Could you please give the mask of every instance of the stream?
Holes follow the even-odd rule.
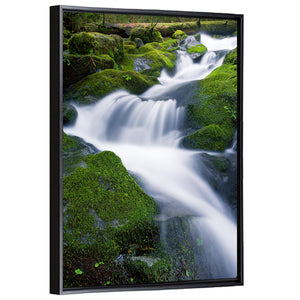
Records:
[[[236,47],[237,43],[236,37],[217,39],[201,33],[201,41],[208,49],[199,62],[194,62],[188,53],[184,44],[177,52],[177,68],[175,74],[169,75],[166,71],[162,71],[158,84],[152,87],[141,95],[134,95],[122,90],[113,93],[103,98],[95,104],[84,106],[74,106],[79,114],[75,124],[64,128],[67,134],[80,137],[100,150],[110,150],[118,155],[127,169],[141,179],[143,189],[158,202],[160,209],[160,214],[157,219],[161,226],[161,241],[167,251],[174,256],[177,255],[175,239],[188,231],[189,235],[191,260],[188,277],[192,279],[204,279],[233,278],[237,276],[237,226],[235,213],[213,189],[195,166],[199,158],[199,154],[206,151],[193,151],[184,149],[179,146],[183,135],[183,125],[185,114],[185,108],[180,105],[182,99],[168,98],[169,94],[193,81],[203,79],[215,69],[222,65],[225,55]],[[237,155],[234,146],[224,152],[232,155]],[[194,41],[194,36],[188,36],[186,43]],[[208,153],[213,156],[219,153]]]

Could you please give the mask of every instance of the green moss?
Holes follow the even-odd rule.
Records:
[[[207,50],[207,47],[202,44],[198,44],[198,45],[187,47],[187,52],[190,53],[198,53],[203,55]]]
[[[97,42],[94,37],[91,33],[81,32],[83,33],[73,34],[69,40],[68,44],[69,50],[71,54],[83,54],[83,55],[97,52]]]
[[[112,69],[115,65],[115,61],[108,55],[98,55],[100,56],[92,55],[80,55],[64,54],[63,67],[63,71],[64,87],[74,83],[87,76],[100,70],[108,69]]]
[[[225,64],[229,64],[236,65],[237,63],[237,48],[234,49],[234,50],[230,52],[225,56],[224,61],[223,63]]]
[[[117,35],[107,35],[95,32],[91,32],[87,33],[82,31],[81,33],[73,34],[68,43],[70,53],[73,54],[82,54],[80,55],[93,54],[97,55],[108,54],[112,58],[118,63],[122,61],[124,55],[123,50],[123,42],[122,38]]]
[[[187,105],[186,112],[186,126],[195,129],[197,129],[214,124],[219,126],[222,130],[226,139],[231,140],[236,129],[237,115],[237,65],[231,64],[232,58],[215,70],[203,80],[199,81],[199,82],[194,95],[194,104]],[[228,57],[236,56],[236,51],[233,51],[232,54],[228,54]]]
[[[143,42],[144,44],[154,42],[162,42],[163,40],[160,32],[155,28],[151,29],[150,27],[138,26],[132,30],[129,37],[130,41],[134,41],[136,37],[137,38],[140,38]]]
[[[65,205],[64,216],[65,223],[64,228],[64,241],[68,245],[78,249],[93,249],[101,246],[103,242],[103,236],[106,236],[114,245],[118,245],[120,251],[126,251],[130,244],[135,243],[142,245],[153,245],[155,239],[158,233],[158,229],[154,221],[154,216],[157,212],[158,207],[154,200],[146,194],[143,191],[135,182],[124,167],[119,157],[112,152],[106,151],[93,155],[89,155],[83,159],[86,164],[86,168],[78,168],[70,175],[64,178],[63,183],[63,197]]]
[[[174,52],[174,42],[177,46],[177,40],[169,39],[163,43],[151,42],[153,43],[148,43],[141,47],[137,49],[131,48],[133,46],[125,46],[127,52],[121,65],[121,70],[136,70],[143,74],[151,76],[159,77],[161,72],[164,68],[171,72],[174,70],[176,63],[177,56]],[[150,68],[142,70],[135,69],[135,59],[144,60]]]
[[[85,167],[86,165],[83,159],[86,155],[91,154],[89,153],[97,152],[96,149],[92,149],[91,147],[88,147],[84,144],[82,142],[78,137],[66,135],[63,131],[63,141],[62,145],[63,155],[63,175],[64,177],[69,175],[78,167]]]
[[[178,50],[178,41],[176,39],[168,38],[169,39],[165,39],[163,43],[160,43],[161,48],[160,49],[160,50],[165,51],[169,51],[174,52],[172,51]]]
[[[67,134],[63,132],[63,152],[74,150],[82,149],[81,148],[81,147],[78,141],[77,141],[73,138],[67,135]]]
[[[172,34],[173,39],[178,39],[176,40],[183,41],[187,36],[187,34],[181,30],[176,30],[173,35]]]
[[[152,63],[150,63],[151,69],[148,69],[141,72],[142,74],[146,74],[155,76],[159,76],[161,71],[165,68],[166,69],[170,72],[174,70],[176,61],[176,54],[165,52],[158,50],[148,51],[145,55],[140,56],[148,60],[152,61]]]
[[[216,151],[224,151],[229,144],[231,140],[231,136],[226,135],[226,133],[217,125],[212,124],[204,127],[198,130],[192,134],[186,137],[182,140],[182,144],[185,148],[194,149],[200,149]]]
[[[96,101],[100,98],[110,93],[119,89],[124,89],[134,94],[140,94],[158,82],[156,78],[145,76],[134,71],[128,71],[112,70],[108,69],[88,76],[84,78],[72,86],[70,90],[66,96],[66,98],[71,98],[75,100],[79,103],[86,104],[91,103]]]
[[[77,112],[75,108],[71,105],[67,103],[63,103],[63,121],[64,125],[69,125],[74,123],[77,117]]]

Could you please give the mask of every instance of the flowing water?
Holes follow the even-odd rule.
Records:
[[[170,232],[170,222],[184,218],[190,229],[191,237],[202,247],[193,247],[194,279],[209,278],[232,278],[236,276],[237,264],[237,228],[235,218],[220,196],[210,186],[195,167],[200,151],[190,151],[179,147],[185,112],[184,108],[178,105],[179,99],[164,99],[168,92],[195,80],[201,80],[222,64],[225,54],[236,47],[236,38],[215,39],[207,35],[201,34],[201,41],[208,49],[207,53],[201,58],[200,62],[194,63],[183,47],[178,51],[177,70],[173,76],[168,75],[164,70],[159,79],[160,83],[139,96],[120,90],[105,97],[96,103],[88,106],[75,106],[78,113],[77,121],[73,126],[63,128],[67,134],[78,136],[97,147],[100,151],[109,150],[115,152],[121,159],[126,168],[142,180],[144,190],[160,204],[161,214],[156,218],[161,224],[161,239],[167,249],[172,247],[171,237],[175,236],[174,232]],[[205,272],[201,270],[205,264]],[[188,39],[195,39],[192,35]],[[173,226],[175,232],[177,224]]]

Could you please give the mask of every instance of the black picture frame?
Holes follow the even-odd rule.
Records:
[[[50,293],[55,294],[62,294],[111,291],[138,290],[193,288],[232,286],[243,285],[243,23],[244,17],[240,14],[213,13],[199,12],[126,9],[95,8],[87,7],[62,6],[52,6],[50,9]],[[238,74],[237,79],[238,116],[237,127],[237,197],[238,201],[237,206],[237,277],[233,279],[226,279],[198,280],[130,285],[118,286],[103,286],[88,288],[63,288],[63,228],[62,173],[62,149],[63,127],[63,113],[62,109],[63,97],[63,12],[80,12],[120,14],[191,17],[232,19],[237,21],[237,47],[238,55],[237,70]]]

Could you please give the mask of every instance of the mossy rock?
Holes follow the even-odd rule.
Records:
[[[209,125],[202,128],[193,133],[194,134],[189,135],[182,140],[182,144],[185,148],[194,149],[200,149],[216,151],[224,151],[229,144],[231,140],[230,136],[228,137],[224,131],[218,125]]]
[[[66,87],[93,73],[106,69],[113,69],[115,65],[115,61],[108,55],[98,55],[100,56],[92,55],[79,55],[67,54],[65,53],[63,57],[63,77],[64,87]]]
[[[129,54],[127,53],[131,54],[134,54],[136,51],[137,47],[137,43],[133,41],[124,41],[123,44],[124,53]]]
[[[78,250],[91,249],[97,249],[97,247],[103,247],[103,236],[106,236],[114,246],[118,245],[119,252],[125,253],[131,244],[137,244],[145,246],[154,246],[158,237],[158,228],[154,221],[154,217],[158,211],[158,207],[155,201],[149,196],[136,184],[123,165],[119,157],[109,151],[105,151],[100,153],[86,156],[83,159],[86,164],[85,168],[78,168],[70,175],[64,178],[63,183],[64,215],[64,243]]]
[[[84,55],[86,54],[97,53],[96,49],[97,51],[98,44],[94,36],[90,33],[82,32],[83,33],[79,33],[73,34],[69,40],[68,44],[69,50],[71,54],[79,54]]]
[[[99,153],[98,152],[100,151],[93,146],[84,142],[81,138],[73,136],[70,136],[63,132],[63,141],[62,145],[63,155],[63,177],[70,175],[77,167],[86,167],[86,163],[82,159],[89,154]]]
[[[177,46],[177,40],[168,40],[168,41],[161,43],[154,42],[145,44],[145,45],[137,49],[131,48],[125,57],[123,62],[121,66],[126,70],[134,70],[143,74],[151,76],[159,77],[162,70],[165,69],[169,72],[173,72],[176,66],[177,57],[175,53],[174,42],[175,42]]]
[[[143,75],[137,72],[133,71],[124,71],[107,69],[97,73],[88,76],[84,78],[72,86],[67,94],[65,95],[67,99],[72,99],[76,101],[81,104],[87,104],[92,103],[107,95],[108,94],[120,89],[126,90],[134,94],[141,94],[153,85],[158,83],[157,79],[153,77]]]
[[[183,42],[187,36],[187,34],[181,30],[176,30],[172,36],[172,38],[178,40],[179,42]]]
[[[117,35],[107,35],[95,32],[82,32],[80,33],[73,34],[68,43],[70,54],[78,54],[82,55],[91,54],[99,55],[106,54],[113,58],[117,63],[121,62],[124,56],[123,49],[123,41],[121,37]]]
[[[205,45],[201,44],[196,44],[198,45],[190,45],[192,46],[187,45],[187,51],[190,55],[193,60],[196,60],[202,57],[207,51],[207,47]]]
[[[163,40],[160,32],[155,28],[146,27],[142,26],[137,26],[136,28],[132,29],[129,39],[134,42],[136,38],[140,38],[143,42],[144,44],[154,42],[163,42]]]
[[[63,124],[65,125],[69,125],[73,124],[76,120],[77,116],[77,112],[75,108],[71,104],[67,103],[63,103]]]
[[[209,125],[218,125],[224,132],[226,136],[233,138],[237,123],[237,66],[233,64],[231,64],[229,60],[214,71],[204,79],[200,81],[195,85],[193,87],[193,103],[186,105],[186,127],[196,130]],[[232,51],[228,56],[236,56],[236,51]]]

